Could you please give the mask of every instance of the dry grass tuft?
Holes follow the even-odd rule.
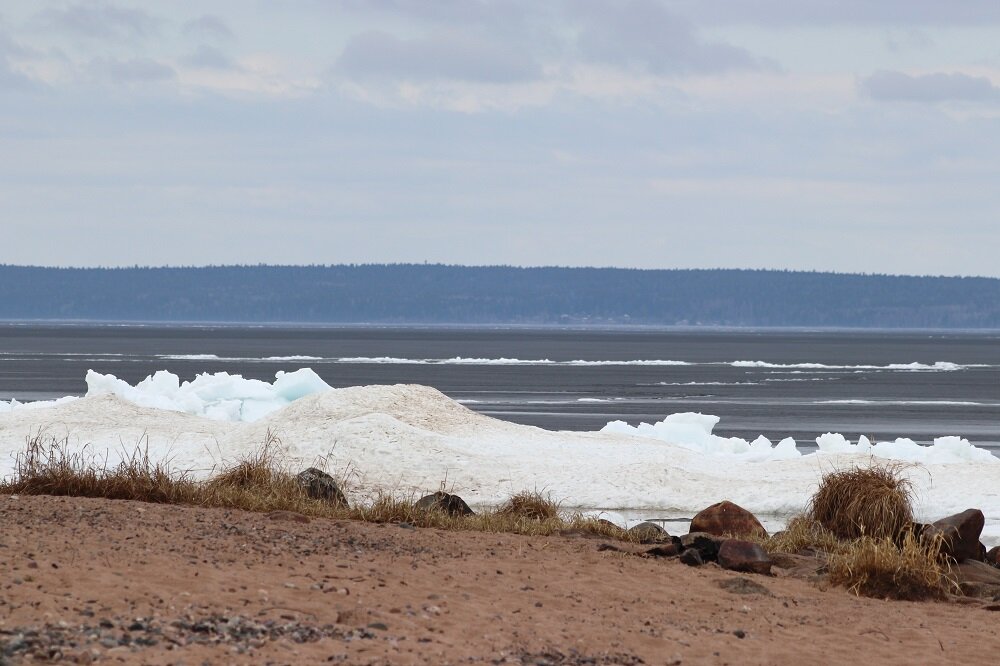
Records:
[[[538,491],[531,492],[523,491],[514,495],[498,508],[497,513],[501,515],[539,521],[559,519],[559,504],[548,496],[544,496]]]
[[[821,524],[808,516],[799,515],[791,519],[784,530],[763,541],[761,545],[769,552],[796,553],[808,549],[830,553],[839,552],[844,548],[845,544]]]
[[[898,463],[872,463],[866,467],[857,466],[853,468],[829,473],[823,476],[818,489],[810,501],[808,516],[841,539],[857,539],[861,537],[898,539],[912,524],[911,487],[909,480],[903,475],[906,465]]]
[[[831,583],[843,586],[857,595],[904,600],[918,600],[942,598],[949,591],[958,591],[958,587],[951,575],[950,569],[938,559],[940,543],[923,543],[911,534],[906,533],[899,546],[893,539],[885,537],[879,538],[863,537],[847,544],[843,551],[831,555],[829,562],[829,574]]]

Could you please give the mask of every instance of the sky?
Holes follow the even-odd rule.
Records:
[[[75,266],[422,262],[658,268],[767,268],[876,273],[1000,276],[1000,4],[993,0],[839,0],[504,0],[173,0],[169,2],[5,0],[0,6],[0,263]]]

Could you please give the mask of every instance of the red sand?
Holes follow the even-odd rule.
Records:
[[[449,532],[344,521],[315,520],[305,523],[242,512],[70,498],[0,496],[0,641],[23,641],[9,661],[28,660],[23,631],[42,629],[36,651],[48,644],[48,658],[72,662],[172,664],[241,663],[457,664],[462,663],[603,664],[997,663],[1000,648],[999,614],[986,611],[982,602],[894,602],[857,598],[840,588],[825,589],[798,578],[737,575],[710,565],[694,570],[677,562],[598,550],[603,540],[583,537],[530,537]],[[763,584],[771,594],[737,594],[722,589],[719,583],[739,576]],[[257,638],[222,636],[221,626],[251,626],[273,633]]]

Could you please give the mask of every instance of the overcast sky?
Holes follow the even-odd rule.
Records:
[[[1000,276],[1000,4],[994,0],[841,0],[624,0],[481,1],[471,0],[173,0],[168,2],[4,0],[0,10],[0,263],[84,266],[249,263],[438,262],[469,264],[590,265],[652,268],[731,267]]]

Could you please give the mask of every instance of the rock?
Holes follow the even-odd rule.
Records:
[[[754,515],[736,504],[726,500],[708,507],[694,516],[690,528],[690,532],[704,532],[719,536],[767,538],[767,532]]]
[[[689,566],[701,566],[704,562],[698,550],[693,548],[682,551],[679,559],[681,562]]]
[[[680,538],[682,549],[685,551],[692,549],[697,550],[701,558],[705,562],[713,562],[717,560],[719,548],[724,539],[704,532],[692,532]]]
[[[958,562],[969,560],[981,560],[983,556],[979,539],[984,526],[985,520],[984,514],[978,509],[969,509],[965,511],[934,522],[924,528],[921,534],[923,539],[932,539],[940,535],[942,538],[941,553],[953,558]]]
[[[332,476],[314,467],[310,467],[296,475],[297,482],[306,490],[309,497],[328,502],[336,506],[348,507],[347,499]]]
[[[311,522],[310,518],[303,514],[296,512],[284,510],[276,510],[265,515],[271,520],[277,520],[294,522],[305,523]]]
[[[473,511],[461,497],[441,491],[423,497],[415,503],[415,508],[424,511],[441,511],[453,516],[465,516],[474,515]]]
[[[772,562],[770,558],[761,546],[755,543],[733,539],[728,539],[721,544],[718,553],[718,562],[721,567],[729,570],[766,575],[771,573]]]
[[[732,593],[741,595],[756,594],[767,596],[772,596],[769,589],[757,582],[745,577],[736,577],[722,580],[718,582],[719,587]]]
[[[809,555],[775,552],[768,554],[772,562],[772,573],[785,577],[805,579],[810,579],[826,571],[827,567],[827,557],[825,553],[817,553]]]
[[[952,572],[957,582],[961,585],[968,583],[977,583],[993,585],[1000,585],[1000,569],[995,568],[985,563],[974,560],[967,560],[952,566]]]
[[[659,557],[673,557],[678,555],[682,552],[680,548],[677,544],[671,543],[655,546],[645,551],[646,556]]]
[[[963,594],[967,597],[972,598],[995,600],[1000,594],[1000,584],[994,584],[978,582],[964,582],[959,584]]]
[[[647,521],[636,525],[626,531],[627,536],[632,539],[641,544],[650,544],[670,541],[670,535],[660,525]]]
[[[985,562],[995,567],[1000,567],[1000,546],[996,546],[987,552],[985,558]]]

